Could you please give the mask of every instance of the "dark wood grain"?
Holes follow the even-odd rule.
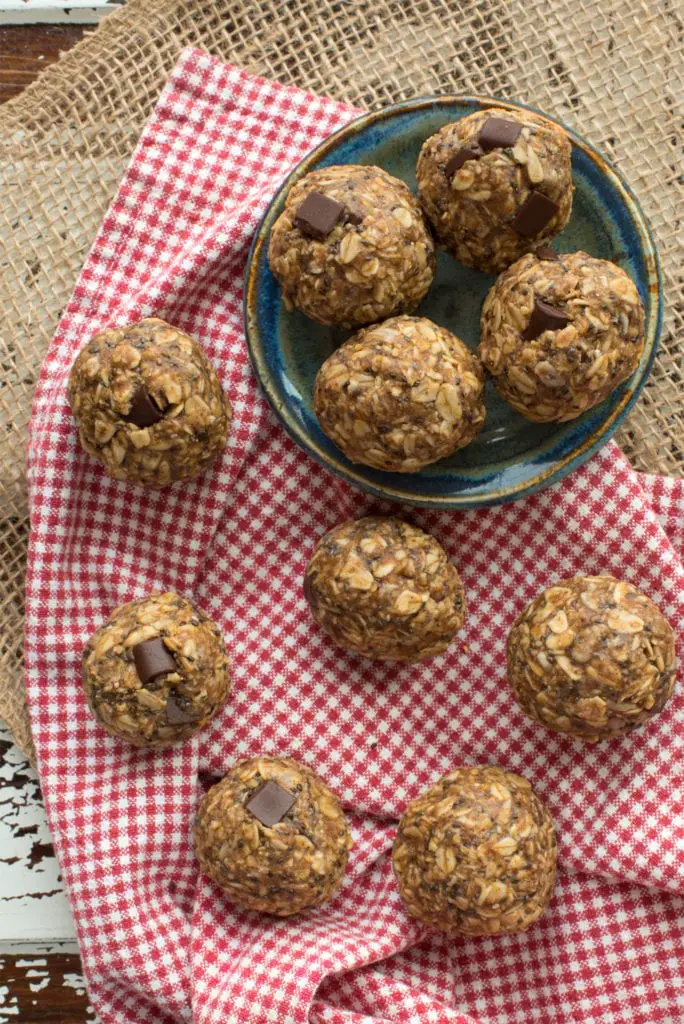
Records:
[[[82,38],[85,31],[94,26],[80,25],[29,25],[0,27],[0,103],[4,102],[20,92],[48,65],[58,60],[60,52],[67,50]]]
[[[0,1007],[0,1019],[24,1024],[89,1024],[95,1020],[90,1012],[87,996],[82,986],[80,958],[75,954],[25,954],[18,955],[0,955],[0,991],[5,985],[8,990]]]

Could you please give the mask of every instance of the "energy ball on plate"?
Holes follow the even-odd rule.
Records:
[[[424,143],[418,160],[417,175],[419,197],[438,238],[461,263],[491,273],[498,273],[534,247],[558,234],[569,220],[572,204],[571,146],[566,131],[542,116],[521,110],[488,109],[446,125]]]
[[[408,913],[436,928],[469,936],[486,935],[524,931],[542,915],[552,895],[557,854],[553,820],[525,778],[494,766],[458,767],[410,803],[400,822],[392,854],[393,866]]]
[[[601,401],[636,370],[644,348],[644,309],[635,284],[619,266],[581,252],[559,255],[544,250],[539,254],[527,254],[501,275],[488,294],[482,309],[480,355],[502,397],[527,419],[539,422],[570,421]]]
[[[411,473],[462,448],[472,441],[485,423],[485,406],[482,398],[485,375],[479,360],[458,337],[427,319],[407,316],[400,316],[361,330],[333,353],[320,368],[316,380],[314,401],[316,414],[323,430],[342,450],[351,461],[384,470]]]
[[[101,331],[81,350],[72,368],[68,385],[69,400],[84,450],[99,460],[111,477],[151,489],[161,488],[177,480],[193,478],[205,469],[224,448],[230,427],[231,409],[215,371],[200,346],[191,337],[160,319],[148,318],[131,326]]]
[[[207,724],[227,699],[231,685],[228,659],[222,635],[216,624],[184,598],[174,593],[162,593],[119,606],[86,644],[82,658],[82,677],[86,697],[95,716],[108,732],[141,747],[155,748],[166,747],[189,738]]]
[[[435,264],[434,245],[418,203],[406,185],[378,167],[347,165],[314,170],[295,185],[287,197],[285,208],[270,232],[269,259],[271,270],[280,283],[285,307],[294,307],[321,323],[353,328],[403,312],[413,312],[427,291],[433,278]]]
[[[568,578],[541,593],[513,624],[508,641],[508,679],[523,711],[543,726],[593,742],[627,732],[661,711],[672,693],[675,681],[675,644],[673,630],[656,605],[631,584],[608,576]]]
[[[372,659],[414,662],[443,653],[462,625],[465,615],[464,591],[459,575],[437,540],[420,529],[396,518],[367,517],[344,522],[323,536],[317,545],[305,574],[304,591],[315,620],[337,645]]]
[[[231,901],[245,908],[285,917],[319,905],[330,899],[340,886],[352,843],[347,822],[339,801],[319,776],[307,767],[288,757],[257,757],[237,764],[201,801],[195,827],[195,849],[201,868],[227,895]]]

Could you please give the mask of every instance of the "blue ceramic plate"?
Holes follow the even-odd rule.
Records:
[[[524,419],[499,398],[490,381],[486,391],[487,421],[481,433],[469,447],[412,475],[383,472],[350,462],[322,432],[312,410],[315,375],[323,361],[350,333],[321,326],[297,312],[287,313],[281,301],[279,285],[269,270],[267,258],[269,232],[284,206],[285,197],[295,181],[317,167],[346,163],[379,165],[415,189],[415,164],[423,141],[447,123],[489,106],[516,108],[523,105],[480,97],[435,97],[414,100],[363,116],[331,136],[300,162],[274,197],[256,234],[248,262],[245,301],[246,334],[253,367],[273,409],[296,442],[323,465],[352,484],[381,497],[412,504],[440,508],[477,507],[516,499],[557,481],[587,459],[605,443],[635,401],[650,369],[659,336],[662,310],[659,263],[651,233],[636,198],[618,173],[583,138],[566,128],[573,142],[572,165],[576,190],[570,223],[552,244],[560,252],[582,249],[598,257],[616,259],[636,282],[646,309],[646,345],[638,370],[604,402],[568,424],[535,424]],[[439,253],[434,283],[417,311],[452,330],[475,350],[479,340],[479,316],[482,303],[494,277],[463,267],[445,252]]]

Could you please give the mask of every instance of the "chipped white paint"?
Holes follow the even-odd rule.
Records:
[[[85,995],[86,989],[84,978],[80,973],[65,973],[62,980],[63,987],[71,988],[79,996]],[[86,1011],[87,1017],[84,1024],[98,1024],[94,1009],[88,1004]]]
[[[0,942],[0,961],[4,954],[11,954],[16,957],[21,957],[23,953],[25,958],[16,961],[16,967],[29,966],[35,966],[31,955],[37,952],[43,953],[49,956],[53,954],[70,954],[79,952],[78,945],[75,939],[54,942],[50,943],[38,942],[34,940],[22,941],[17,940]]]
[[[77,973],[66,973],[63,978],[63,985],[70,988],[75,991],[77,995],[81,996],[85,994],[85,984],[83,976]]]
[[[124,0],[0,0],[0,25],[49,24],[96,24],[108,13],[114,10]]]
[[[16,972],[23,968],[29,968],[24,972],[27,979],[37,977],[39,981],[29,983],[29,991],[35,995],[49,988],[47,995],[48,1004],[41,1002],[42,997],[29,999],[31,1006],[40,1008],[44,1005],[50,1005],[49,1001],[55,991],[54,986],[60,984],[60,971],[50,970],[49,959],[17,959],[13,964],[7,963],[4,957],[0,956],[0,973],[9,983],[0,985],[0,1024],[12,1024],[16,1020],[28,1020],[27,1012],[28,1008],[25,993],[23,998],[12,990]],[[78,997],[86,996],[86,986],[82,974],[74,972],[66,972],[61,977],[61,986],[72,990]],[[98,1024],[98,1020],[92,1007],[88,1004],[77,1019],[85,1024]],[[44,948],[47,953],[68,952],[60,946]],[[29,1017],[33,1021],[33,1013]]]
[[[0,952],[41,953],[46,944],[58,944],[59,951],[67,952],[64,943],[76,950],[74,924],[59,875],[58,864],[50,848],[50,836],[35,774],[22,754],[12,742],[8,732],[0,724]],[[11,1006],[3,1006],[2,1013],[11,1013]]]
[[[49,985],[50,981],[49,971],[47,969],[41,970],[30,969],[26,971],[26,977],[29,978],[40,979],[38,980],[29,982],[29,988],[32,993],[36,993],[41,991]]]
[[[17,1001],[17,997],[11,994],[8,986],[0,985],[0,1024],[8,1024],[12,1016],[17,1017],[20,1011]]]

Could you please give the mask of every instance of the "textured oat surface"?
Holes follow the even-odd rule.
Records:
[[[165,593],[131,602],[117,608],[91,638],[83,651],[83,684],[88,703],[101,724],[110,732],[138,746],[163,747],[186,739],[202,728],[225,703],[231,684],[228,659],[223,638],[218,626],[183,597],[173,593]],[[139,643],[161,636],[164,645],[176,664],[177,670],[142,684],[134,660],[134,649]]]
[[[150,488],[160,488],[177,480],[192,478],[201,472],[224,448],[230,425],[231,410],[216,373],[200,346],[189,336],[157,318],[147,318],[136,325],[100,331],[80,352],[71,371],[69,382],[69,399],[84,449],[103,463],[110,476]],[[127,420],[137,390],[142,384],[163,414],[158,423],[142,428]]]
[[[675,684],[675,646],[673,630],[655,604],[629,583],[607,576],[569,578],[547,589],[533,601],[512,626],[508,644],[508,679],[522,708],[531,718],[552,729],[593,741],[629,731],[662,710]]]
[[[365,517],[346,521],[326,534],[318,543],[305,574],[304,590],[315,620],[338,645],[369,658],[413,662],[442,653],[462,626],[465,614],[465,601],[462,583],[455,568],[436,539],[418,528],[396,518]]]
[[[315,411],[323,430],[342,450],[351,461],[398,472],[414,472],[470,443],[485,423],[485,408],[482,396],[485,375],[479,360],[458,337],[428,319],[406,316],[399,316],[361,330],[332,354],[320,368],[315,385]]]
[[[314,170],[295,185],[287,197],[285,209],[272,229],[269,247],[270,268],[281,284],[283,299],[288,308],[296,307],[312,318],[326,324],[355,327],[415,309],[431,283],[435,267],[434,245],[418,203],[406,185],[380,168],[350,165]],[[352,223],[345,215],[322,241],[308,237],[293,223],[299,206],[310,192],[319,192],[341,203],[358,223]]]
[[[523,777],[494,766],[458,767],[410,803],[400,822],[392,854],[394,870],[409,913],[434,927],[466,935],[483,935],[523,931],[542,915],[551,897],[555,880],[556,846],[552,817]]]
[[[576,417],[599,402],[636,369],[644,347],[644,309],[634,282],[619,266],[581,252],[560,255],[558,260],[540,259],[529,253],[498,278],[483,304],[479,354],[502,396],[526,418],[537,421],[565,421]],[[522,337],[533,309],[535,296],[566,314],[571,321],[560,330],[545,331],[533,341]]]
[[[306,766],[286,757],[258,757],[240,762],[216,785],[211,788],[201,802],[195,826],[195,849],[201,867],[226,893],[231,901],[247,908],[282,916],[289,916],[329,900],[341,883],[352,843],[347,822],[339,801],[319,776]],[[295,801],[282,819],[267,828],[246,806],[263,785],[271,779],[295,796]]]
[[[571,145],[566,133],[552,122],[531,112],[493,108],[472,114],[443,128],[424,143],[417,164],[417,180],[420,200],[438,238],[460,262],[487,272],[499,272],[539,244],[552,238],[562,230],[570,216],[573,190],[570,162]],[[492,116],[523,125],[520,135],[513,146],[494,149],[466,162],[453,174],[447,175],[445,169],[456,152],[463,147],[476,149],[480,129]],[[533,238],[522,236],[512,226],[512,222],[532,191],[541,192],[558,205],[556,213]]]

